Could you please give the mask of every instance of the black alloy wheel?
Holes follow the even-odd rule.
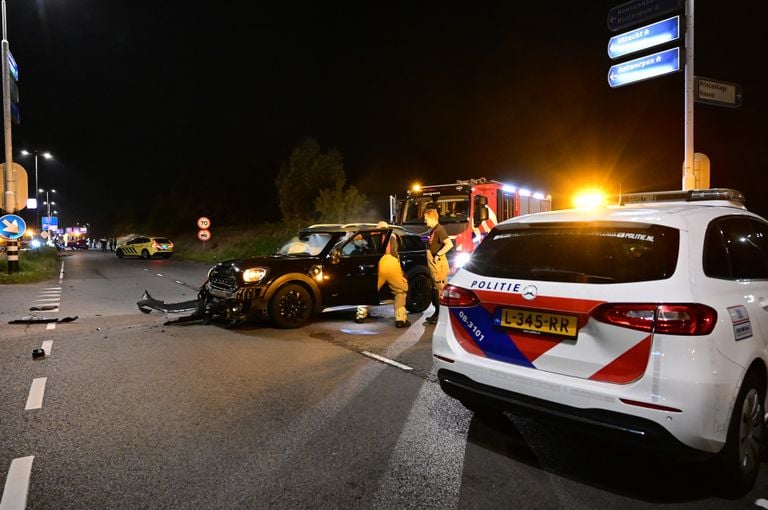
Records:
[[[430,276],[423,272],[414,274],[408,281],[408,291],[406,301],[406,309],[411,313],[420,313],[427,309],[431,304],[432,285]]]
[[[294,283],[289,283],[277,290],[271,300],[269,306],[269,316],[273,323],[278,327],[284,329],[290,329],[299,327],[305,324],[311,318],[313,307],[313,303],[311,294],[304,286]]]

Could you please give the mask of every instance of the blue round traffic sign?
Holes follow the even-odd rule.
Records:
[[[13,214],[6,214],[0,218],[0,237],[10,240],[15,240],[23,236],[26,229],[26,224],[21,217]]]

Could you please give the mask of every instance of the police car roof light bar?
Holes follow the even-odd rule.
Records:
[[[687,190],[635,193],[624,194],[620,197],[618,203],[622,205],[661,202],[678,202],[683,201],[687,202],[710,201],[716,200],[731,202],[739,206],[743,206],[746,200],[743,194],[737,190],[725,188],[715,188],[711,189]]]

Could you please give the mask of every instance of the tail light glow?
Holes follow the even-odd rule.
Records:
[[[453,307],[469,307],[479,305],[479,300],[477,296],[473,291],[460,287],[449,284],[447,284],[444,288],[440,297],[440,304],[444,306]]]
[[[664,304],[650,303],[607,303],[597,307],[591,314],[596,320],[609,324],[652,333],[693,336],[698,335],[706,335],[712,332],[717,322],[717,312],[709,306],[696,303]]]

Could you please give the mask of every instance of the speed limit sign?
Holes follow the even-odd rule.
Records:
[[[210,240],[211,236],[210,230],[202,229],[198,231],[197,235],[198,239],[205,242],[206,241]]]
[[[210,219],[204,216],[199,218],[198,217],[197,224],[198,228],[203,229],[209,229],[211,225],[211,223]]]

